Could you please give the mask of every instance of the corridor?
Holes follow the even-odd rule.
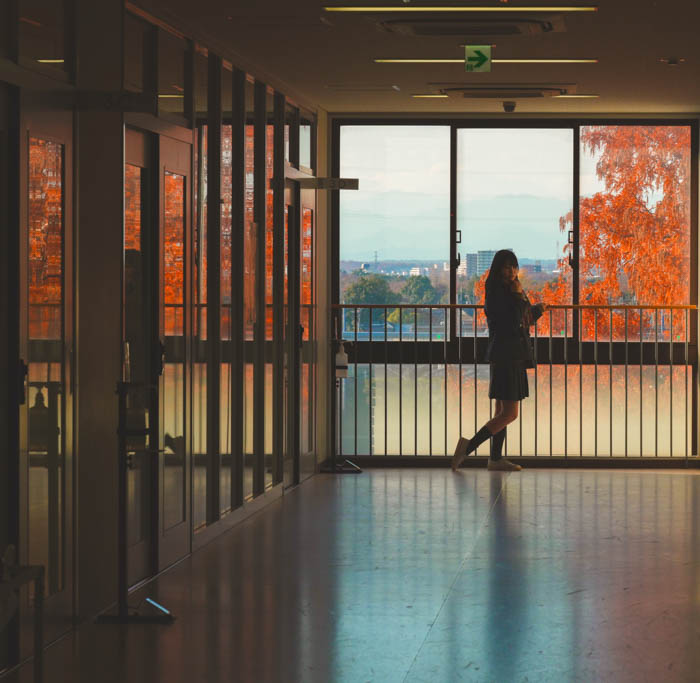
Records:
[[[213,541],[129,597],[134,606],[150,595],[177,616],[174,626],[101,626],[86,624],[46,651],[46,682],[170,682],[263,681],[411,683],[453,681],[692,681],[700,665],[698,647],[700,566],[698,512],[700,477],[695,470],[528,470],[510,475],[469,468],[455,475],[448,469],[369,470],[355,477],[316,476]],[[7,682],[31,682],[31,663]]]

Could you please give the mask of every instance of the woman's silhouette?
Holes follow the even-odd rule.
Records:
[[[486,282],[485,310],[489,329],[489,340],[487,356],[490,366],[489,398],[496,400],[494,416],[469,440],[460,436],[452,460],[452,470],[456,471],[468,454],[476,450],[479,445],[491,437],[491,446],[488,470],[520,470],[521,466],[502,458],[502,447],[505,439],[507,425],[517,418],[519,401],[529,395],[526,368],[534,366],[529,338],[529,327],[546,311],[547,305],[542,303],[532,306],[518,278],[519,264],[516,256],[511,250],[500,250],[495,255]]]

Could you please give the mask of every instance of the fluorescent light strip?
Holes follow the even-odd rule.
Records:
[[[61,64],[65,62],[65,60],[63,59],[37,59],[38,64],[39,63],[46,64]]]
[[[555,95],[551,97],[558,98],[582,99],[593,98],[598,98],[601,96],[597,94],[563,94],[559,95]]]
[[[522,64],[587,64],[598,63],[598,59],[558,59],[492,59],[491,63]],[[374,59],[374,63],[419,64],[429,63],[448,64],[464,64],[465,58],[457,59],[429,59],[397,58],[385,59]]]
[[[449,96],[445,94],[414,94],[410,96],[413,98],[449,98]]]
[[[446,6],[412,6],[326,6],[322,9],[328,12],[377,13],[399,12],[403,13],[408,12],[463,13],[478,13],[505,12],[509,13],[538,12],[597,12],[598,6],[541,6],[523,7],[501,6],[474,6],[470,7]]]

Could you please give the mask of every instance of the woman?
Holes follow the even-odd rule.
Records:
[[[547,310],[547,305],[542,303],[532,306],[518,278],[519,265],[515,254],[509,250],[500,250],[495,255],[485,285],[486,294],[485,309],[489,331],[487,358],[490,364],[489,399],[495,399],[495,415],[470,440],[460,437],[453,456],[451,465],[454,472],[462,464],[466,456],[491,437],[491,445],[488,470],[519,471],[522,467],[502,457],[502,447],[505,439],[507,426],[517,418],[519,401],[529,395],[526,368],[533,367],[532,351],[529,340],[529,327]]]

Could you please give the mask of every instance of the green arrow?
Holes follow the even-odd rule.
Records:
[[[481,50],[476,50],[475,53],[477,56],[473,57],[469,57],[467,61],[470,62],[476,62],[475,68],[479,68],[485,64],[488,60],[488,58]]]

